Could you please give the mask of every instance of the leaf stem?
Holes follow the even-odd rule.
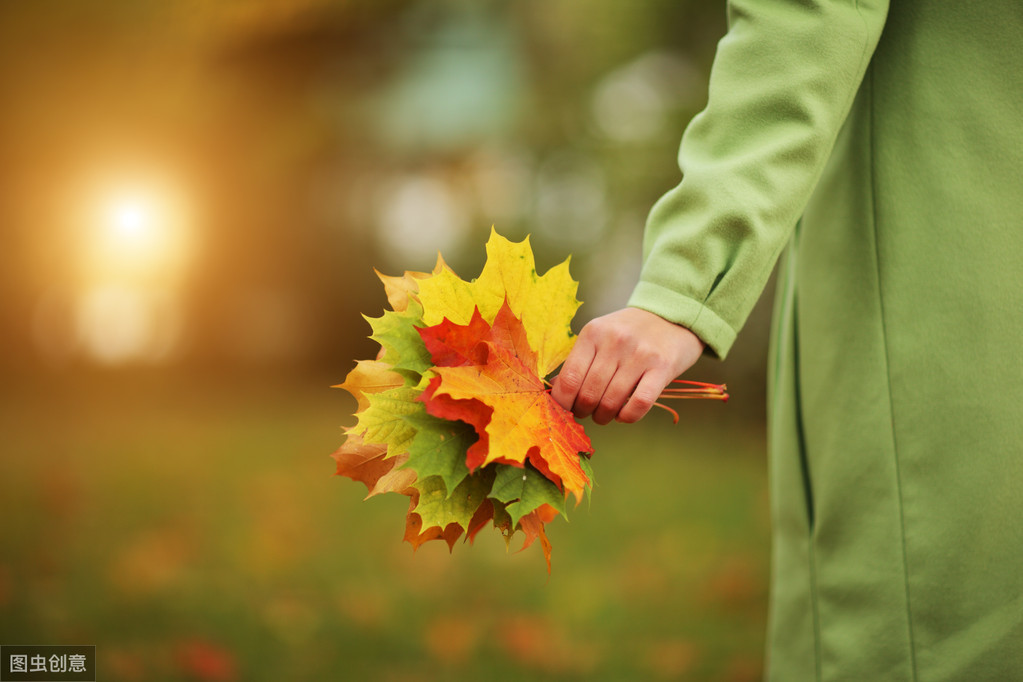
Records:
[[[660,395],[660,398],[682,399],[689,398],[712,399],[726,401],[728,400],[727,386],[723,384],[715,384],[677,379],[670,382],[673,384],[682,384],[691,387],[687,388],[675,387],[668,387],[664,389]]]
[[[726,384],[717,384],[679,379],[676,379],[669,383],[683,385],[688,387],[670,386],[664,389],[659,396],[659,400],[700,399],[715,400],[726,402],[729,398]],[[679,423],[680,416],[676,410],[659,402],[654,402],[653,405],[670,413],[675,424]],[[550,394],[551,384],[545,379],[541,379],[547,387],[546,392]]]
[[[666,387],[659,396],[659,400],[674,399],[701,399],[718,400],[724,402],[728,400],[727,386],[723,384],[715,384],[679,379],[675,379],[670,383],[688,386],[688,388],[676,387]],[[655,402],[654,405],[670,413],[673,417],[673,421],[676,425],[680,419],[677,411],[659,402]]]
[[[679,415],[677,411],[659,402],[654,402],[652,406],[660,408],[668,412],[672,415],[673,419],[673,423],[676,424],[679,422]]]

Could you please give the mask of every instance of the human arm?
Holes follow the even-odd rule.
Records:
[[[815,187],[865,73],[887,16],[887,0],[735,0],[729,3],[729,32],[719,44],[711,76],[707,108],[688,126],[678,154],[683,181],[659,200],[650,213],[644,240],[644,263],[639,281],[629,301],[629,307],[642,309],[695,334],[714,355],[724,358],[767,281],[771,271]],[[600,417],[625,408],[630,397],[621,398],[621,388],[636,376],[609,376],[602,393],[598,386],[610,366],[632,367],[617,346],[629,333],[632,315],[611,314],[591,330],[587,324],[565,366],[588,379],[577,385],[588,393],[581,401],[574,381],[555,382],[554,399],[580,416],[591,415],[589,394],[601,393]],[[684,349],[667,361],[666,371],[693,364]],[[588,366],[598,366],[591,381]],[[623,417],[633,420],[632,408]]]

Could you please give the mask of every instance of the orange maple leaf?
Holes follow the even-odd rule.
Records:
[[[415,489],[411,487],[416,479],[415,471],[401,467],[408,460],[408,454],[387,458],[387,444],[365,443],[361,435],[351,433],[340,448],[332,454],[337,464],[336,475],[344,476],[364,484],[368,490],[367,498],[386,492],[397,492],[408,495]]]
[[[590,482],[579,463],[580,453],[592,454],[591,441],[571,414],[551,398],[542,379],[537,375],[536,353],[529,347],[522,324],[505,302],[490,326],[476,311],[468,325],[456,325],[447,320],[419,331],[435,363],[434,375],[420,397],[430,414],[444,419],[465,421],[474,427],[480,439],[468,449],[466,462],[471,471],[494,461],[521,467],[528,460],[545,476],[579,501]]]
[[[544,504],[524,516],[518,522],[518,529],[523,531],[524,541],[519,551],[523,551],[533,544],[536,539],[540,538],[549,574],[551,569],[551,556],[552,546],[545,533],[545,524],[551,522],[559,512],[549,505]],[[476,511],[466,531],[468,541],[472,542],[479,531],[489,522],[493,521],[495,525],[510,542],[511,526],[506,515],[504,520],[495,519],[495,505],[493,499],[487,499]]]
[[[520,551],[525,550],[539,537],[547,564],[548,574],[551,569],[551,556],[552,546],[545,532],[545,524],[553,520],[559,512],[548,505],[543,505],[520,519],[519,526],[525,536],[524,542]]]
[[[415,472],[401,466],[408,460],[408,455],[404,454],[388,458],[386,444],[365,443],[360,435],[349,435],[344,445],[331,455],[337,463],[336,475],[344,476],[363,483],[369,491],[367,498],[385,492],[397,492],[410,497],[404,539],[416,549],[425,542],[436,539],[442,539],[452,548],[465,529],[457,523],[450,523],[445,527],[436,526],[424,527],[423,519],[416,510],[420,500],[420,493],[413,485],[416,480]],[[493,511],[492,504],[489,509],[492,517]]]

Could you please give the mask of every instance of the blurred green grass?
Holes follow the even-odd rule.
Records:
[[[549,525],[554,569],[548,577],[539,547],[509,553],[498,533],[485,529],[473,546],[429,543],[415,553],[401,541],[407,499],[394,494],[363,501],[363,486],[333,475],[332,453],[355,403],[317,377],[198,377],[168,372],[95,372],[44,375],[5,386],[0,413],[5,444],[0,466],[4,521],[0,528],[0,643],[96,644],[100,679],[105,680],[594,680],[754,680],[760,676],[766,601],[768,538],[763,425],[719,404],[684,403],[680,425],[657,412],[640,425],[587,426],[594,443],[596,484],[591,501]]]

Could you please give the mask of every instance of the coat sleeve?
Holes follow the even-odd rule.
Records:
[[[812,193],[863,78],[885,22],[888,0],[734,0],[728,6],[729,30],[719,44],[712,69],[707,107],[686,128],[678,155],[683,181],[654,204],[645,229],[641,277],[628,303],[691,329],[719,356],[724,358],[767,282],[772,269]]]

